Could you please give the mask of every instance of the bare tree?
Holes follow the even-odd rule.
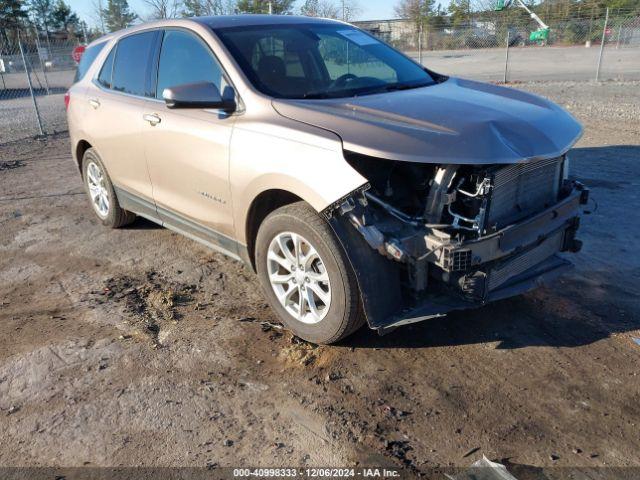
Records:
[[[400,0],[394,8],[397,16],[403,18],[410,19],[416,23],[419,23],[432,12],[435,2],[434,0]]]
[[[349,22],[355,19],[361,12],[361,8],[357,0],[341,0],[339,5],[341,17],[342,21]]]
[[[144,0],[144,3],[149,7],[150,11],[148,18],[151,19],[158,19],[175,18],[179,16],[181,3],[179,0]]]
[[[237,5],[235,0],[183,0],[183,6],[182,15],[187,17],[198,16],[229,15],[235,13]]]
[[[104,8],[102,0],[93,0],[92,5],[93,14],[91,16],[94,21],[98,27],[98,28],[102,34],[106,33],[104,17]]]
[[[312,17],[331,18],[335,19],[339,17],[339,8],[330,0],[306,0],[304,4],[301,7],[300,11],[301,15]]]
[[[431,25],[430,21],[436,13],[435,6],[437,1],[433,0],[401,0],[396,4],[395,9],[396,15],[401,18],[408,19],[415,25],[416,32],[425,27]]]

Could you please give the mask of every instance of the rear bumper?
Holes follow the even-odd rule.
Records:
[[[426,244],[428,255],[415,256],[409,260],[414,266],[420,262],[424,269],[429,269],[428,286],[421,292],[410,292],[401,286],[407,284],[401,265],[375,253],[348,225],[334,217],[330,222],[344,246],[358,279],[365,311],[370,327],[384,333],[399,326],[441,316],[451,311],[478,307],[492,301],[506,298],[523,293],[555,278],[571,268],[572,264],[562,256],[560,252],[577,252],[582,244],[575,238],[579,225],[580,206],[588,202],[589,191],[576,182],[562,200],[546,210],[492,234],[471,241],[456,243],[444,239],[442,244],[432,235],[419,235],[403,240],[401,247],[408,252],[417,250],[411,246]]]

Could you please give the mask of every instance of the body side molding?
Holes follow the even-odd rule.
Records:
[[[146,199],[127,191],[120,187],[113,186],[115,191],[118,201],[123,208],[162,226],[183,235],[227,256],[244,263],[250,263],[248,254],[247,246],[227,236],[193,221],[174,211],[158,206]]]

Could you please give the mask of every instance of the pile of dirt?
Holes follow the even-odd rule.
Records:
[[[178,322],[182,317],[178,310],[179,305],[190,304],[193,294],[198,288],[194,285],[187,285],[173,282],[162,279],[154,272],[147,272],[143,278],[137,278],[126,276],[113,277],[106,280],[102,293],[110,301],[124,303],[124,312],[129,318],[133,318],[138,332],[150,338],[157,347],[161,345],[161,331]]]
[[[304,366],[308,366],[316,362],[319,352],[321,348],[317,345],[305,341],[289,333],[286,333],[291,336],[289,345],[285,346],[280,352],[280,357],[288,363]]]
[[[302,339],[285,330],[283,334],[288,341],[281,348],[278,356],[281,361],[292,367],[300,367],[309,368],[319,373],[331,368],[334,364],[338,354],[336,350],[328,346],[315,344]],[[329,373],[331,382],[337,379],[341,376],[336,373]],[[275,338],[271,337],[272,341]]]

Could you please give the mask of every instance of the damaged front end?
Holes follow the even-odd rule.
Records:
[[[357,276],[369,325],[382,333],[401,325],[443,315],[450,311],[479,306],[491,301],[520,294],[565,271],[572,265],[559,253],[580,251],[581,243],[575,238],[579,223],[580,206],[588,201],[589,191],[582,184],[568,179],[568,160],[566,155],[507,165],[440,165],[384,160],[346,151],[345,158],[369,183],[323,211],[344,247]]]

